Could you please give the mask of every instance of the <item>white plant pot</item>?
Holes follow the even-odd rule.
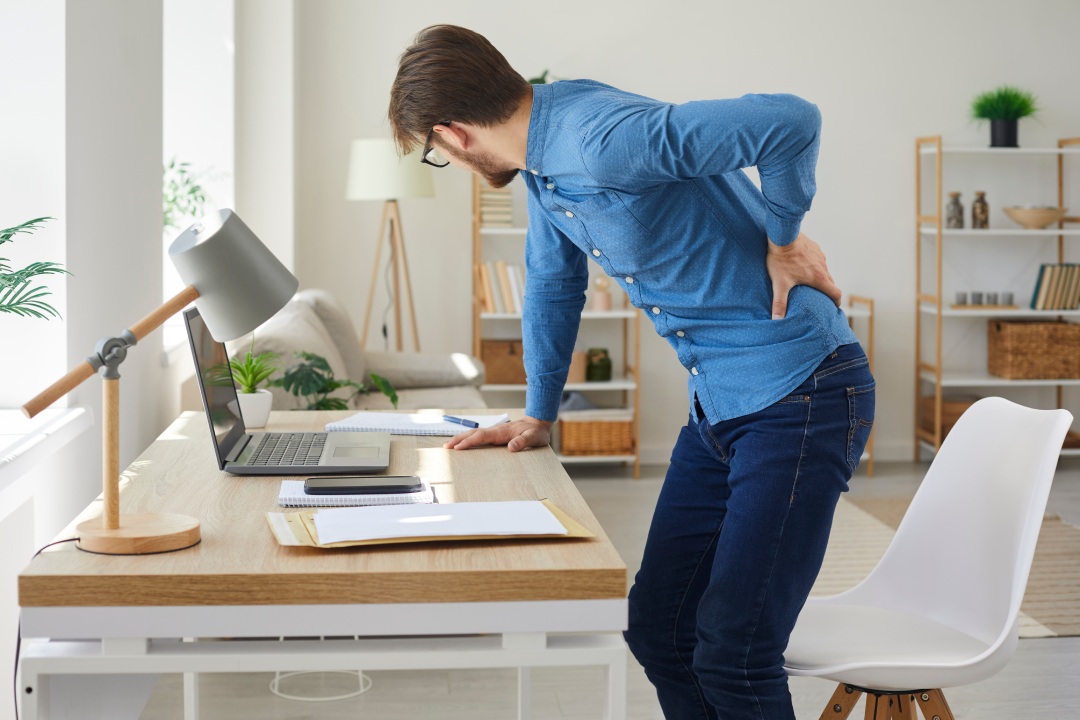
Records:
[[[260,428],[265,426],[268,420],[272,405],[273,397],[272,393],[265,389],[259,389],[254,393],[237,393],[244,423],[247,428]]]

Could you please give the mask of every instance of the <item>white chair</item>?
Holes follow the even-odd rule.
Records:
[[[941,689],[982,681],[1002,669],[1018,644],[1018,617],[1055,468],[1072,415],[1064,410],[1033,410],[996,397],[977,401],[957,422],[940,448],[883,558],[865,580],[850,590],[832,597],[810,598],[799,617],[785,654],[788,675],[823,677],[840,683],[820,719],[846,719],[863,693],[867,694],[866,718],[876,720],[916,720],[918,706],[928,720],[953,720]]]

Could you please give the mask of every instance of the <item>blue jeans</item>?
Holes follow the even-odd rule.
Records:
[[[792,629],[820,569],[840,493],[846,491],[869,436],[875,413],[875,383],[859,344],[839,346],[792,394],[756,413],[708,426],[698,406],[678,438],[656,507],[641,566],[629,595],[627,643],[656,689],[666,719],[794,719],[783,656]]]

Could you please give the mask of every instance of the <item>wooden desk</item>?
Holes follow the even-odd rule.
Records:
[[[619,634],[626,627],[626,567],[549,448],[511,454],[501,447],[448,452],[440,447],[445,438],[393,436],[390,474],[417,474],[431,483],[440,502],[548,498],[597,536],[589,540],[440,543],[327,550],[278,547],[267,526],[265,512],[275,510],[280,478],[234,477],[218,470],[203,413],[184,413],[123,473],[122,513],[164,511],[193,515],[202,521],[202,544],[186,550],[153,556],[97,556],[64,544],[38,555],[18,578],[24,648],[21,661],[24,710],[26,718],[43,717],[88,687],[79,676],[138,673],[152,677],[159,672],[216,672],[288,669],[366,669],[604,664],[609,668],[609,717],[625,714],[625,650]],[[348,412],[274,412],[268,430],[317,430]],[[280,636],[383,638],[270,643],[242,639]],[[136,695],[130,677],[100,696]],[[118,700],[99,717],[120,718],[127,711]],[[197,686],[192,673],[186,700],[196,700]],[[197,718],[197,702],[186,702],[186,718]],[[96,503],[70,525],[98,514]],[[87,718],[85,698],[76,700]]]

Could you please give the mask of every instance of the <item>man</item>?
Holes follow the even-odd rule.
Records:
[[[422,161],[438,166],[452,164],[478,173],[497,188],[521,174],[528,190],[527,284],[522,326],[528,387],[523,420],[454,436],[447,449],[502,444],[514,451],[548,444],[574,346],[592,259],[622,287],[674,349],[688,379],[690,417],[676,444],[629,601],[628,644],[652,681],[667,718],[794,718],[782,659],[788,638],[821,564],[836,503],[858,464],[874,418],[874,384],[864,355],[838,306],[840,297],[819,247],[799,231],[814,193],[820,117],[816,107],[791,95],[759,95],[672,105],[585,80],[530,86],[485,38],[464,28],[442,25],[425,28],[402,56],[391,92],[389,116],[396,142],[404,153],[422,145]],[[750,165],[758,167],[760,190],[741,171]]]

